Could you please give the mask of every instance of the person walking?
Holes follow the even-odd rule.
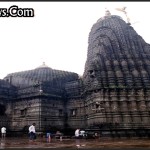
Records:
[[[80,139],[79,141],[80,135],[80,129],[79,128],[75,130],[76,145],[78,147],[80,147]]]
[[[36,139],[36,135],[35,126],[37,124],[33,123],[29,128],[29,139],[32,140]]]
[[[1,130],[1,134],[3,140],[6,136],[6,127],[2,127]]]

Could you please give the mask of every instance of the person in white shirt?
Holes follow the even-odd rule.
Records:
[[[37,124],[33,123],[29,128],[29,136],[30,140],[32,140],[36,139],[36,135],[35,126]]]
[[[75,133],[75,137],[78,138],[79,138],[80,133],[80,129],[76,129]]]
[[[3,138],[7,137],[6,136],[6,127],[2,127],[1,130],[2,139]]]
[[[80,139],[79,141],[80,135],[80,129],[79,128],[75,130],[76,145],[78,147],[80,147]]]

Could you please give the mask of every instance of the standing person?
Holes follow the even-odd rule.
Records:
[[[50,132],[46,132],[46,136],[47,142],[51,142],[51,133]]]
[[[32,140],[36,139],[36,135],[35,126],[37,124],[33,123],[29,128],[29,136],[30,140]]]
[[[3,140],[6,136],[6,127],[2,127],[1,129],[1,133]]]
[[[80,134],[80,129],[76,129],[75,132],[75,137],[78,138],[79,138]]]
[[[80,140],[79,142],[80,134],[80,129],[79,128],[75,130],[76,145],[78,147],[80,147]]]

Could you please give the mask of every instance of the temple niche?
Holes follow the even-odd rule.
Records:
[[[139,35],[135,31],[131,24],[125,22],[120,16],[112,15],[107,11],[106,16],[100,18],[93,26],[89,34],[88,45],[87,58],[84,71],[83,76],[80,76],[76,73],[53,69],[44,64],[32,70],[28,70],[20,72],[10,73],[4,79],[0,81],[0,117],[4,119],[0,119],[0,126],[5,125],[11,131],[23,131],[35,121],[37,132],[44,132],[48,129],[61,130],[68,134],[72,130],[73,135],[76,128],[82,128],[91,130],[94,129],[102,132],[103,134],[106,130],[110,137],[113,134],[121,136],[129,135],[132,136],[136,135],[137,136],[144,132],[145,135],[149,135],[150,123],[150,66],[150,45]]]

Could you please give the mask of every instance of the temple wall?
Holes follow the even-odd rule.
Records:
[[[68,119],[67,118],[67,122],[70,128],[76,129],[77,128],[85,128],[86,123],[85,118],[86,117],[85,114],[85,110],[84,101],[82,99],[78,98],[79,99],[75,98],[77,99],[69,99],[66,106]]]
[[[149,92],[147,91],[143,92],[143,90],[140,90],[114,89],[107,90],[109,89],[105,90],[101,90],[96,92],[97,93],[94,92],[87,96],[86,101],[85,99],[86,107],[85,107],[87,118],[87,124],[89,127],[95,125],[108,124],[110,123],[115,125],[116,123],[118,124],[117,128],[126,129],[135,128],[133,129],[142,128],[150,128],[149,121],[150,123],[149,116],[149,107],[148,103],[149,95],[144,95]]]
[[[41,113],[41,128],[43,129],[47,129],[51,127],[56,127],[58,129],[63,129],[64,127],[65,118],[65,114],[64,103],[62,99],[51,98],[47,98],[42,100]]]

